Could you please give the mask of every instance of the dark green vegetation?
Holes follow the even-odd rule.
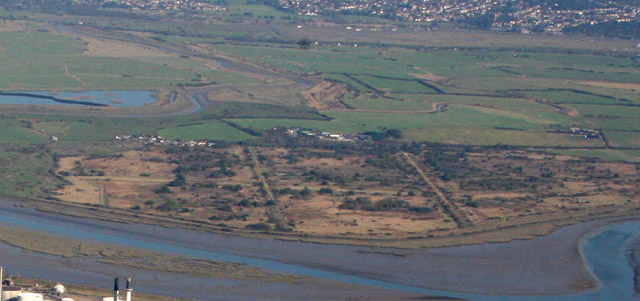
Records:
[[[595,24],[584,24],[574,27],[570,27],[563,29],[563,32],[574,34],[581,34],[612,37],[635,38],[640,37],[640,22],[636,21],[624,22],[617,22],[614,21],[610,22]]]

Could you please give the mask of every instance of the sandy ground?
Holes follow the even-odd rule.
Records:
[[[599,87],[619,89],[623,90],[640,91],[640,84],[636,83],[623,83],[617,82],[595,81],[576,81],[572,83],[574,83],[579,85],[583,85]]]
[[[345,84],[323,81],[316,85],[308,90],[301,92],[301,95],[309,102],[308,105],[320,110],[332,108],[345,108],[339,101],[347,92]]]
[[[165,52],[146,46],[119,41],[102,39],[86,36],[78,36],[81,40],[85,42],[86,48],[83,54],[87,56],[114,57],[166,57],[170,56]]]
[[[24,30],[27,28],[23,23],[22,21],[9,21],[3,20],[1,21],[0,22],[0,32],[10,32]]]
[[[106,176],[69,176],[65,178],[73,185],[68,185],[58,190],[58,198],[69,202],[108,205],[112,207],[129,208],[137,203],[131,201],[139,197],[149,198],[154,196],[152,190],[172,180],[173,176],[171,172],[175,165],[162,162],[152,162],[147,159],[153,157],[166,159],[166,155],[161,152],[140,152],[135,151],[123,153],[123,158],[106,158],[88,159],[80,157],[65,157],[60,159],[58,172],[73,170],[76,161],[81,161],[83,167],[87,170],[94,170],[107,171]],[[150,176],[139,176],[144,173]],[[140,191],[147,192],[142,195]]]
[[[423,68],[415,66],[413,68],[421,73],[412,73],[411,75],[415,76],[421,79],[436,81],[448,79],[447,77],[439,76],[436,75]]]

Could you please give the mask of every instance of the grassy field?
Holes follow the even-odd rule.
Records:
[[[605,134],[611,145],[615,147],[629,148],[633,148],[637,149],[640,148],[640,131],[633,132],[623,131],[605,131]]]
[[[640,162],[640,151],[620,150],[577,150],[546,150],[546,152],[557,154],[575,156],[579,157],[594,158],[611,161],[639,162]]]
[[[570,118],[556,113],[536,112],[513,112],[496,109],[459,105],[452,105],[447,112],[434,114],[422,113],[411,114],[399,113],[376,113],[364,112],[328,111],[323,113],[335,119],[330,121],[271,119],[233,119],[234,122],[246,127],[253,127],[261,129],[268,129],[275,126],[294,127],[300,127],[342,133],[355,133],[367,131],[375,131],[383,129],[430,129],[437,130],[441,128],[479,128],[490,129],[498,127],[514,129],[541,129],[552,126],[565,127],[571,124]]]
[[[411,140],[428,141],[449,144],[474,145],[499,145],[506,141],[510,141],[510,145],[523,146],[539,146],[562,147],[603,147],[602,141],[595,139],[586,139],[580,136],[575,136],[564,134],[542,132],[503,130],[477,129],[459,129],[449,129],[427,130],[423,129],[409,130],[405,132],[406,139]]]
[[[67,36],[52,33],[47,30],[37,31],[25,26],[24,31],[8,32],[0,32],[0,58],[3,62],[3,71],[0,77],[0,90],[96,90],[159,89],[174,85],[204,82],[213,82],[224,84],[250,83],[255,81],[237,74],[210,69],[189,60],[166,54],[160,55],[151,51],[143,52],[141,57],[136,53],[127,56],[121,53],[130,50],[125,43],[108,51],[104,51],[99,55],[92,55],[92,41],[85,41]]]
[[[233,142],[242,141],[255,138],[255,137],[221,122],[215,122],[217,123],[212,123],[192,125],[167,128],[162,129],[157,133],[169,139],[190,140],[206,139],[211,140],[228,141]]]
[[[503,133],[497,136],[483,135],[475,131],[471,134],[464,134],[478,128],[502,128],[532,130],[567,130],[571,125],[595,129],[638,129],[636,107],[628,107],[638,103],[639,96],[637,84],[640,73],[637,61],[634,57],[567,53],[529,49],[512,50],[455,48],[451,47],[419,49],[410,49],[398,47],[381,47],[346,44],[339,45],[320,42],[307,50],[273,44],[259,44],[237,43],[233,45],[211,44],[211,48],[293,72],[312,73],[320,77],[346,83],[354,92],[343,97],[343,103],[353,108],[370,112],[324,112],[336,120],[329,122],[294,120],[238,120],[238,124],[265,129],[275,126],[294,126],[348,133],[394,128],[412,131],[407,137],[436,142],[445,141],[432,135],[416,134],[423,129],[458,128],[462,136],[448,140],[489,144],[497,143],[523,145],[527,137],[531,137],[534,145],[581,146],[597,146],[598,142],[585,142],[561,135],[534,133],[529,132],[522,135]],[[393,112],[432,111],[435,103],[451,104],[449,111],[440,116],[418,115],[398,115]],[[564,113],[550,104],[565,104],[575,111]],[[419,79],[431,86],[420,84]]]
[[[346,98],[344,102],[358,109],[369,110],[394,111],[427,111],[432,110],[434,104],[462,104],[483,106],[516,110],[549,111],[554,108],[529,100],[514,98],[506,98],[463,95],[451,95],[429,94],[408,95],[388,94],[389,99],[373,95],[363,94],[356,98]]]
[[[382,78],[367,76],[356,76],[356,78],[365,83],[379,90],[398,93],[417,93],[415,94],[424,93],[432,93],[436,91],[419,83],[415,81],[401,80],[403,79],[397,80]]]
[[[91,141],[102,141],[111,140],[117,135],[129,135],[133,134],[140,135],[150,135],[155,134],[160,127],[162,121],[147,119],[140,120],[128,119],[98,118],[75,118],[71,117],[49,118],[34,118],[34,128],[47,134],[57,136],[62,141],[76,142]]]
[[[34,198],[42,198],[48,196],[47,190],[53,188],[62,182],[48,176],[48,171],[53,167],[53,160],[51,154],[41,147],[24,145],[20,147],[15,146],[11,147],[0,145],[0,151],[2,154],[0,161],[3,167],[1,175],[2,179],[0,182],[0,195],[5,195],[17,197]]]

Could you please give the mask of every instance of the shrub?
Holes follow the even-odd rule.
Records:
[[[344,200],[342,204],[337,207],[340,209],[344,209],[353,210],[367,208],[371,207],[372,204],[370,199],[367,197],[359,197],[355,199],[352,199],[348,198]]]
[[[154,190],[155,193],[160,194],[168,193],[172,193],[168,186],[164,185],[163,186]]]
[[[271,230],[271,226],[268,225],[268,224],[260,222],[261,223],[257,223],[249,224],[244,228],[252,230],[257,230],[264,231]]]
[[[432,209],[428,207],[411,207],[409,210],[413,212],[427,214],[432,212]]]
[[[371,208],[367,208],[366,210],[375,211],[393,211],[401,209],[404,209],[409,207],[409,205],[406,201],[388,198],[379,201],[374,204]]]
[[[156,208],[157,210],[166,212],[170,211],[174,211],[180,208],[179,204],[172,200],[170,200],[168,201]]]

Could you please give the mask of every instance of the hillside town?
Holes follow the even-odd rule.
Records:
[[[418,0],[389,1],[383,0],[350,0],[342,1],[320,0],[278,0],[277,6],[282,9],[293,11],[300,15],[336,15],[334,14],[376,16],[392,20],[422,22],[460,22],[484,29],[494,28],[498,30],[527,32],[559,32],[566,27],[573,27],[584,24],[594,24],[610,22],[627,22],[640,20],[640,3],[636,1],[612,1],[593,3],[586,1],[575,1],[572,5],[570,1],[547,2],[532,0],[495,0],[473,1],[451,0],[428,1]],[[482,16],[489,16],[489,23]],[[580,6],[574,3],[590,3]]]
[[[399,21],[436,26],[443,24],[453,24],[464,28],[529,33],[549,33],[553,34],[570,33],[568,29],[591,25],[606,24],[620,25],[627,32],[617,36],[637,37],[640,33],[635,28],[640,19],[640,2],[631,0],[610,0],[606,1],[584,0],[575,1],[567,0],[550,1],[536,0],[482,0],[478,1],[460,0],[402,0],[398,1],[376,0],[347,0],[343,1],[323,0],[257,0],[249,4],[268,5],[282,11],[290,12],[303,16],[323,16],[330,17],[348,15],[367,16]],[[210,1],[204,0],[71,0],[70,4],[107,9],[182,11],[227,11],[229,4],[227,0]],[[18,8],[32,5],[27,1],[17,1],[9,5]]]
[[[136,10],[144,10],[148,9],[152,10],[193,11],[223,11],[227,9],[220,5],[214,5],[207,1],[189,0],[94,0],[72,0],[72,4],[78,4],[83,5],[96,3],[104,8],[120,8]]]

